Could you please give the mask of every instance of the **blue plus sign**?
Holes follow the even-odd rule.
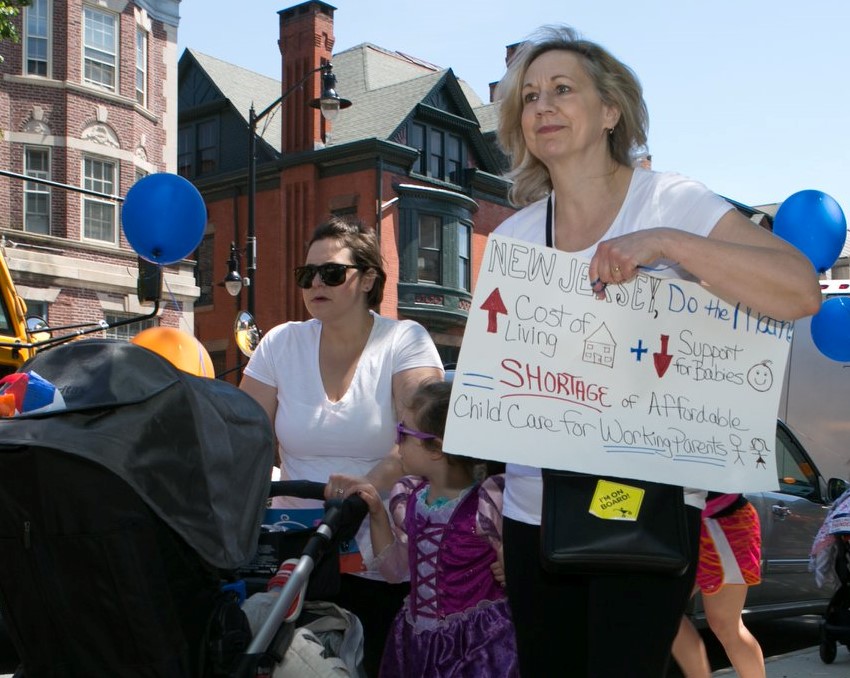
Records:
[[[648,349],[642,347],[642,340],[639,340],[637,346],[630,349],[631,352],[636,354],[636,359],[639,363],[641,360],[642,354],[647,353]]]

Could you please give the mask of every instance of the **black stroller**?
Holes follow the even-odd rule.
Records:
[[[94,339],[73,342],[38,355],[21,368],[53,383],[65,399],[65,410],[0,419],[0,611],[21,662],[17,675],[28,678],[160,677],[226,676],[250,641],[247,623],[232,592],[222,591],[222,579],[254,555],[268,492],[274,451],[271,427],[264,412],[253,399],[227,383],[185,374],[155,353],[126,342]]]
[[[831,598],[821,623],[819,652],[823,663],[831,664],[836,659],[838,642],[850,649],[850,490],[843,493],[833,504],[813,543],[810,568],[814,573],[818,586],[834,585],[837,578],[838,586]]]
[[[70,343],[38,355],[20,369],[53,384],[65,399],[63,410],[0,419],[0,614],[21,662],[15,678],[183,678],[250,677],[282,660],[294,630],[274,610],[253,640],[237,594],[238,570],[254,557],[271,485],[269,474],[274,454],[273,434],[264,410],[249,396],[225,382],[185,374],[156,353],[126,342],[92,339]],[[280,596],[281,607],[299,593],[332,540],[343,536],[343,525],[353,534],[367,510],[358,498],[329,506],[322,525],[304,536],[305,554]],[[284,485],[271,492],[321,497],[322,484]]]

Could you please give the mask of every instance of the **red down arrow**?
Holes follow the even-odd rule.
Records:
[[[668,347],[669,335],[660,334],[661,346],[661,352],[654,352],[653,355],[655,369],[659,377],[663,377],[669,367],[673,356],[668,351]]]

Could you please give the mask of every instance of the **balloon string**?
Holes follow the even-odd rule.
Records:
[[[167,278],[163,274],[163,282],[173,305],[176,310],[181,311],[180,316],[180,322],[185,325],[187,333],[194,337],[193,329],[186,320],[185,316],[182,312],[182,306],[177,302],[176,297],[168,282]],[[207,372],[203,354],[204,348],[199,339],[195,338],[197,344],[198,360],[202,374],[200,375],[206,377],[214,377],[214,375],[208,375]]]
[[[206,364],[204,358],[203,351],[203,347],[200,341],[196,338],[195,338],[197,346],[198,358],[198,362],[200,366],[201,372],[200,376],[205,377],[214,377],[214,375],[207,375]]]
[[[174,309],[180,313],[180,322],[185,324],[185,331],[190,335],[194,336],[193,328],[189,326],[184,314],[182,312],[183,308],[181,304],[177,302],[176,296],[170,286],[167,278],[163,273],[163,282],[167,291]]]

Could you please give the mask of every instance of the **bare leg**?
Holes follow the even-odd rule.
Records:
[[[683,616],[680,625],[679,630],[672,647],[672,654],[685,678],[710,678],[711,671],[706,651],[702,638],[687,616]]]
[[[743,584],[727,584],[711,595],[703,595],[703,605],[709,626],[722,645],[733,667],[740,678],[765,678],[765,667],[762,651],[756,639],[743,624],[741,614],[745,601],[748,587]]]

